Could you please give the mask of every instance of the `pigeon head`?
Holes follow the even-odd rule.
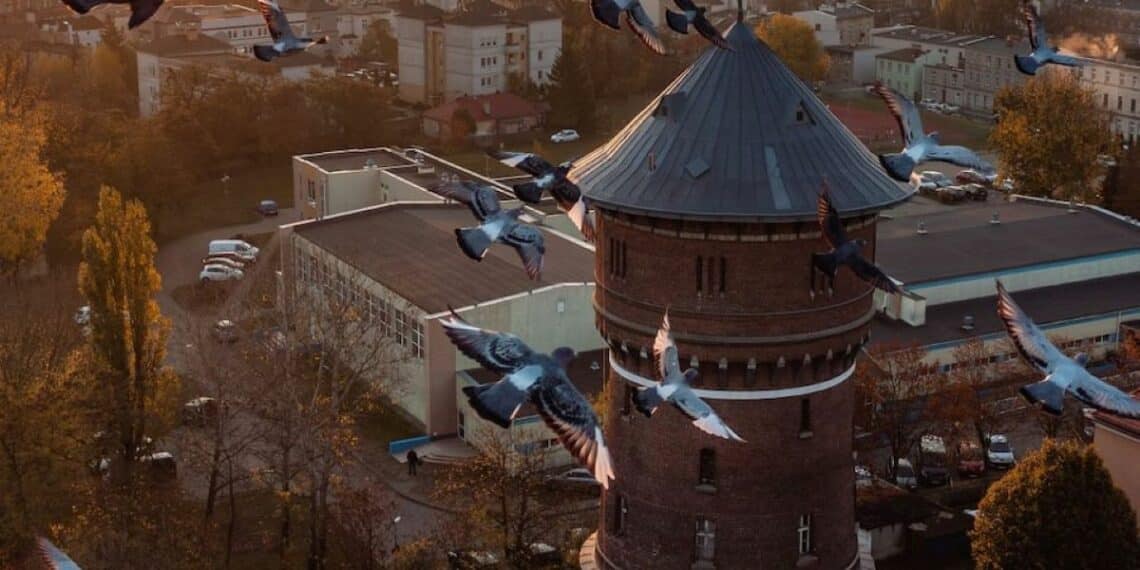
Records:
[[[698,370],[694,368],[690,368],[685,370],[684,375],[686,382],[690,384],[690,385],[694,383],[699,379],[700,375]]]
[[[928,134],[928,136],[931,140],[937,144],[940,144],[940,133],[937,131],[933,131]]]
[[[569,172],[573,167],[572,161],[567,161],[562,163],[557,167],[556,171],[560,176],[564,176],[569,173]]]
[[[551,354],[553,358],[558,364],[561,367],[565,369],[573,360],[577,356],[574,350],[568,347],[563,346],[555,349]]]
[[[1087,365],[1089,358],[1087,354],[1083,352],[1076,354],[1073,359],[1076,363],[1083,367]]]

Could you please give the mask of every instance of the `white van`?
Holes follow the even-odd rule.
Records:
[[[255,262],[259,252],[258,248],[242,240],[236,240],[228,239],[226,240],[214,240],[209,243],[208,250],[208,256],[225,255],[232,255],[243,261],[250,262]]]

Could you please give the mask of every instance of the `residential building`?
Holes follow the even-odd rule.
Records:
[[[835,4],[824,4],[813,10],[793,12],[793,16],[808,23],[813,29],[817,40],[824,46],[869,46],[874,22],[874,11],[859,3],[841,3]]]
[[[882,316],[872,329],[875,342],[919,343],[928,351],[926,362],[947,373],[962,364],[955,361],[954,349],[973,338],[981,337],[993,353],[992,363],[1018,358],[1006,341],[1006,333],[996,314],[995,280],[1001,279],[1022,308],[1050,335],[1066,339],[1066,348],[1080,347],[1097,360],[1119,347],[1121,323],[1140,317],[1140,249],[1140,228],[1136,223],[1094,207],[1077,207],[1019,196],[1014,202],[991,202],[940,206],[921,196],[894,210],[890,224],[880,224],[876,239],[877,263],[906,289],[906,295],[878,295]],[[920,222],[925,233],[917,232]]]
[[[982,35],[968,34],[910,25],[903,25],[872,30],[871,44],[875,46],[895,50],[910,48],[920,49],[931,54],[928,63],[960,68],[965,65],[965,51],[972,43],[991,37]]]
[[[1064,9],[1069,12],[1074,21],[1080,21],[1080,30],[1094,37],[1106,36],[1111,34],[1117,37],[1122,47],[1134,49],[1140,46],[1140,4],[1134,0],[1087,0],[1079,1],[1070,0],[1063,3]]]
[[[301,81],[317,75],[332,73],[333,67],[329,61],[309,53],[302,53],[268,63],[258,61],[246,55],[239,55],[232,44],[212,36],[200,34],[196,28],[191,27],[181,34],[167,36],[137,46],[139,110],[141,116],[150,116],[157,112],[162,103],[162,92],[167,76],[174,71],[191,66],[197,66],[209,73],[221,76],[278,77],[290,81]]]
[[[144,37],[150,39],[158,39],[176,35],[185,35],[188,31],[195,30],[199,33],[225,42],[234,48],[234,52],[250,54],[253,45],[272,43],[264,18],[257,9],[237,4],[214,4],[208,5],[187,4],[172,6],[160,11],[148,22],[148,26],[142,28]],[[300,35],[306,35],[306,13],[287,11],[286,16],[295,32]]]
[[[929,54],[918,48],[905,48],[880,54],[875,59],[876,64],[875,73],[876,79],[885,85],[914,100],[919,99],[922,86],[923,65]]]
[[[378,3],[371,2],[363,4],[354,4],[341,7],[337,13],[336,55],[341,58],[354,56],[359,49],[361,40],[365,37],[374,22],[384,21],[390,35],[395,39],[395,21],[396,13],[393,7]]]
[[[533,6],[510,10],[485,0],[471,0],[459,12],[449,13],[427,5],[400,5],[396,28],[399,54],[399,97],[404,100],[438,105],[462,96],[487,95],[507,90],[509,75],[516,74],[539,84],[546,83],[562,45],[561,18],[544,8]]]
[[[964,72],[961,68],[936,63],[923,66],[922,98],[941,103],[948,103],[960,107],[964,104],[965,99]]]
[[[994,98],[999,90],[1005,87],[1019,85],[1026,81],[1027,77],[1016,69],[1013,57],[1015,53],[1029,53],[1030,49],[1028,40],[1014,41],[991,37],[982,40],[971,42],[963,49],[964,99],[961,108],[963,113],[990,119],[993,115]]]
[[[911,25],[924,20],[934,6],[927,0],[862,0],[861,3],[874,11],[874,26],[883,27],[901,25]]]
[[[497,93],[472,97],[461,97],[450,102],[425,111],[422,118],[422,128],[425,135],[441,140],[449,140],[456,136],[455,127],[456,113],[464,112],[474,121],[474,130],[464,135],[477,139],[527,132],[536,128],[544,122],[547,105],[532,102],[512,93]]]
[[[564,345],[582,353],[600,349],[604,344],[593,325],[593,253],[585,243],[544,228],[545,262],[541,279],[530,281],[513,248],[493,246],[481,262],[470,261],[455,244],[454,228],[475,224],[467,206],[445,203],[436,196],[433,202],[397,202],[285,225],[279,231],[283,248],[282,270],[287,300],[315,291],[330,291],[342,301],[357,306],[360,315],[375,324],[376,332],[403,348],[406,358],[398,373],[373,380],[385,383],[398,376],[402,383],[391,392],[394,402],[429,435],[477,433],[479,419],[462,402],[460,387],[489,378],[477,373],[465,373],[479,365],[461,354],[447,338],[440,323],[453,307],[463,318],[482,327],[516,333],[534,349],[547,352]],[[535,443],[554,438],[548,430],[527,428]],[[585,364],[599,361],[595,354]],[[504,200],[507,208],[518,204]]]
[[[1140,454],[1140,420],[1125,418],[1100,411],[1095,411],[1090,415],[1094,425],[1093,447],[1109,472],[1116,487],[1120,488],[1127,497],[1134,511],[1140,513],[1140,461],[1136,461]],[[1133,397],[1140,399],[1140,391],[1132,393]]]
[[[1140,63],[1120,61],[1111,61],[1089,58],[1083,58],[1084,65],[1074,70],[1082,84],[1093,91],[1095,103],[1108,113],[1110,128],[1117,135],[1126,141],[1133,142],[1140,136],[1140,110],[1137,106],[1137,101],[1140,97]]]
[[[101,43],[104,26],[102,22],[96,19],[77,17],[39,21],[40,37],[53,43],[70,45],[82,48],[93,48]]]

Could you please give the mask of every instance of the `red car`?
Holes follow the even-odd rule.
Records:
[[[974,477],[981,476],[985,470],[985,463],[982,455],[980,446],[975,442],[969,441],[961,441],[958,446],[958,455],[957,470],[960,477]]]
[[[976,184],[987,185],[991,183],[993,179],[973,169],[966,169],[956,174],[954,178],[955,182],[959,184]]]

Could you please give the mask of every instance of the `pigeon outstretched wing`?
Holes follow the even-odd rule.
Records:
[[[596,414],[587,400],[565,376],[554,378],[544,378],[532,397],[540,416],[566,449],[582,464],[591,470],[595,478],[604,488],[608,488],[609,480],[615,478],[611,459]]]
[[[1096,408],[1119,416],[1133,418],[1140,418],[1140,402],[1122,391],[1089,374],[1073,390],[1078,398]]]
[[[997,311],[1014,345],[1027,362],[1043,373],[1050,374],[1057,364],[1067,357],[1054,346],[1032,320],[1016,303],[999,280],[996,284],[998,294]]]
[[[529,224],[515,223],[502,238],[503,242],[511,246],[517,251],[529,277],[533,280],[538,279],[542,270],[545,250],[543,233]]]
[[[929,160],[948,162],[962,167],[971,168],[982,171],[988,171],[993,170],[993,166],[983,159],[972,150],[962,146],[952,145],[937,145],[929,148],[925,158]]]
[[[445,333],[461,352],[489,370],[503,374],[511,373],[535,361],[537,354],[516,335],[483,329],[470,324],[452,311],[451,318],[441,321]]]
[[[540,177],[554,170],[554,166],[544,159],[534,154],[530,153],[503,151],[492,151],[488,154],[493,158],[508,166],[518,169],[534,177]]]
[[[715,436],[740,442],[746,441],[735,433],[713,409],[693,392],[691,388],[686,385],[678,388],[671,399],[676,408],[692,420],[693,425],[704,432]]]
[[[853,272],[862,280],[888,293],[898,293],[902,290],[876,265],[869,261],[861,255],[857,255],[850,261],[850,266]]]
[[[830,198],[829,186],[825,180],[822,185],[822,191],[817,200],[817,219],[820,226],[822,235],[829,245],[834,249],[847,242],[848,238],[839,215]]]
[[[626,21],[628,26],[649,49],[660,55],[665,55],[667,51],[661,38],[657,33],[655,24],[640,2],[635,2],[628,10],[629,16]]]
[[[1023,16],[1028,29],[1028,38],[1032,49],[1037,50],[1043,45],[1047,47],[1047,38],[1044,23],[1038,12],[1036,5],[1031,1],[1023,1]]]
[[[892,89],[880,83],[876,83],[873,90],[885,103],[898,124],[906,146],[910,146],[924,135],[921,117],[917,108],[911,100]]]
[[[444,197],[466,204],[478,220],[482,221],[501,211],[501,205],[496,191],[490,187],[484,186],[472,181],[463,181],[437,185],[432,190]]]
[[[683,377],[680,365],[678,348],[671,333],[671,327],[667,312],[666,312],[655,338],[653,352],[658,364],[658,371],[663,382],[671,380],[675,381]]]
[[[258,7],[266,22],[266,24],[272,39],[276,42],[284,38],[290,38],[294,37],[293,32],[286,16],[276,1],[270,0],[258,0]]]

